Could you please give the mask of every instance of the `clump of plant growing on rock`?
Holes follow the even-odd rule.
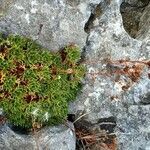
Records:
[[[10,35],[6,38],[0,37],[0,108],[2,108],[7,119],[11,123],[17,126],[25,127],[26,128],[30,128],[36,125],[54,125],[63,122],[67,115],[68,111],[68,102],[75,99],[77,93],[81,87],[81,80],[83,77],[85,72],[85,68],[81,65],[78,62],[80,58],[80,52],[79,48],[74,45],[67,46],[62,50],[58,52],[54,53],[42,48],[31,40],[23,37]]]

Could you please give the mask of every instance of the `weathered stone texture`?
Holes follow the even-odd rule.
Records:
[[[64,125],[57,126],[53,127],[47,127],[33,134],[30,133],[29,135],[24,134],[20,134],[16,132],[15,132],[10,128],[8,126],[4,125],[5,126],[0,126],[0,149],[3,150],[38,150],[75,150],[75,136],[71,129]],[[73,128],[72,124],[69,124],[72,129],[74,129]]]
[[[87,68],[87,73],[84,82],[82,93],[79,94],[76,102],[70,104],[70,113],[74,113],[79,116],[80,112],[87,113],[85,119],[95,124],[101,118],[106,118],[112,116],[116,119],[116,133],[118,140],[118,146],[120,150],[146,150],[150,149],[149,129],[150,123],[150,113],[149,109],[150,105],[150,81],[149,68],[147,64],[150,58],[150,14],[149,12],[150,4],[140,9],[141,17],[137,16],[139,19],[138,29],[135,37],[133,39],[131,36],[124,28],[123,19],[120,10],[124,11],[128,9],[120,8],[122,3],[125,2],[127,7],[131,8],[131,5],[138,5],[135,7],[142,7],[144,2],[140,1],[141,2],[126,0],[74,0],[27,0],[15,0],[7,9],[0,19],[0,31],[7,33],[14,33],[24,35],[33,39],[44,46],[52,50],[55,50],[71,42],[78,44],[82,49],[85,45],[85,58],[84,62]],[[59,147],[60,142],[56,143]],[[8,130],[5,126],[6,132]],[[1,11],[5,9],[0,9]]]

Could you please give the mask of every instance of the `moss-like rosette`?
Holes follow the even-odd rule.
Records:
[[[70,45],[55,53],[43,48],[31,40],[17,35],[10,35],[5,39],[1,34],[0,39],[0,108],[2,108],[7,119],[9,123],[11,123],[14,125],[29,128],[33,127],[33,124],[48,125],[54,125],[62,122],[66,119],[68,111],[68,102],[74,100],[78,92],[81,88],[81,80],[84,76],[85,70],[84,66],[79,64],[78,62],[80,59],[80,51],[78,47],[74,45]]]

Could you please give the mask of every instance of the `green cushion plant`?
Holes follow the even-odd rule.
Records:
[[[68,111],[68,102],[75,99],[76,96],[81,87],[81,80],[83,77],[85,72],[85,68],[79,64],[80,55],[80,51],[78,47],[74,45],[70,45],[59,51],[55,53],[43,48],[31,40],[23,37],[18,36],[10,35],[5,39],[1,34],[0,39],[0,106],[3,110],[8,122],[14,125],[26,128],[32,128],[36,124],[44,126],[45,125],[54,125],[63,122],[67,115]]]

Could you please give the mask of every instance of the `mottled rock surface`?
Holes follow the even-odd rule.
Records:
[[[123,23],[122,17],[120,11],[120,7],[121,1],[114,0],[110,2],[110,3],[103,12],[101,16],[97,18],[93,21],[97,23],[92,27],[88,36],[86,45],[85,50],[85,63],[87,67],[87,73],[83,89],[82,94],[78,96],[78,100],[72,104],[70,109],[72,113],[74,112],[80,114],[80,112],[87,114],[84,118],[89,121],[93,123],[99,122],[99,118],[105,118],[113,116],[117,120],[116,133],[118,141],[118,148],[121,150],[148,150],[150,142],[149,136],[150,132],[149,128],[150,124],[149,116],[150,114],[149,109],[150,105],[150,89],[149,66],[145,64],[150,60],[150,37],[149,30],[150,32],[149,11],[149,6],[146,7],[142,12],[139,22],[141,25],[141,30],[137,31],[138,36],[134,39],[128,34],[124,28]]]
[[[75,136],[72,130],[66,126],[64,125],[56,126],[54,127],[44,128],[37,132],[36,131],[34,135],[32,134],[27,135],[25,134],[19,134],[8,127],[9,126],[3,125],[5,126],[0,126],[0,149],[3,150],[38,150],[75,150]],[[70,126],[73,130],[73,127],[71,123]]]
[[[150,59],[150,5],[147,0],[55,0],[51,1],[45,0],[14,0],[9,6],[3,5],[7,9],[0,8],[1,15],[0,24],[0,31],[8,33],[14,33],[24,35],[33,39],[47,48],[54,50],[71,42],[78,44],[82,48],[84,47],[84,63],[87,68],[87,73],[84,82],[82,93],[79,94],[76,101],[70,105],[70,112],[80,116],[80,113],[86,114],[84,118],[92,123],[99,123],[100,118],[106,118],[113,117],[116,121],[116,128],[114,133],[116,134],[118,141],[118,150],[150,150],[150,79],[150,75],[148,63],[147,63]],[[121,13],[126,13],[129,9],[132,13],[132,15],[125,14],[128,18],[124,17]],[[131,28],[131,33],[127,30]]]
[[[119,149],[123,150],[124,149],[129,150],[133,149],[134,150],[149,150],[150,148],[150,119],[149,121],[150,115],[150,106],[148,105],[133,105],[129,107],[128,106],[127,113],[124,113],[124,117],[122,114],[122,116],[118,121],[119,128],[117,129],[119,141]]]
[[[9,33],[14,33],[24,35],[33,39],[45,47],[49,48],[52,50],[56,50],[61,47],[67,44],[72,43],[77,43],[82,49],[85,44],[87,34],[84,31],[84,26],[89,17],[91,8],[89,4],[98,4],[100,0],[80,1],[76,0],[70,1],[72,0],[52,0],[54,1],[46,0],[15,0],[12,4],[12,0],[2,0],[1,4],[4,4],[0,7],[1,17],[0,26],[0,30]],[[7,3],[11,4],[8,8]]]

